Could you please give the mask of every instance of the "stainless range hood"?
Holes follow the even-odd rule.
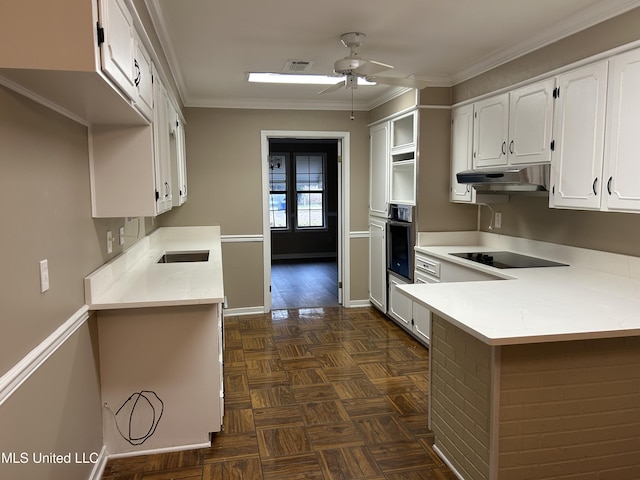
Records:
[[[478,193],[503,193],[507,194],[516,193],[532,193],[537,192],[544,193],[548,193],[550,180],[550,164],[542,165],[514,166],[495,167],[480,169],[463,171],[456,174],[458,183],[463,184],[469,184],[475,188]]]

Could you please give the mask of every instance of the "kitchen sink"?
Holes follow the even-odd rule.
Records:
[[[193,262],[207,262],[209,258],[209,250],[205,251],[198,251],[176,252],[165,252],[156,263],[170,263]]]

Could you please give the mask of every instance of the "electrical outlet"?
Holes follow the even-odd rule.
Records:
[[[48,264],[48,260],[44,259],[39,262],[40,275],[40,279],[41,293],[46,292],[49,288],[49,279]]]
[[[495,214],[494,225],[496,229],[497,229],[501,228],[502,222],[502,215],[500,212],[496,212]]]
[[[111,254],[113,251],[113,236],[111,230],[107,231],[107,254]]]
[[[125,241],[125,230],[124,226],[123,226],[119,228],[119,245],[124,245]]]

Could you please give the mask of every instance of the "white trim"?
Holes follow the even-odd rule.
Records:
[[[261,234],[253,234],[249,235],[220,235],[221,243],[232,243],[253,242],[260,242],[264,241],[264,236]]]
[[[160,454],[180,451],[196,449],[207,448],[211,447],[211,442],[198,443],[200,444],[183,445],[159,448],[146,450],[139,450],[127,452],[111,454],[107,457],[110,459],[123,458],[144,455]]]
[[[446,465],[459,480],[465,480],[464,478],[456,469],[438,447],[434,444],[432,448],[435,452]]]
[[[495,346],[491,348],[491,393],[489,447],[489,480],[498,480],[499,441],[499,417],[500,401],[501,379],[501,346]]]
[[[353,231],[349,233],[349,238],[351,239],[364,238],[369,238],[370,234],[369,231]]]
[[[32,100],[37,103],[58,113],[76,122],[85,126],[89,126],[87,120],[63,108],[57,104],[6,78],[7,77],[0,76],[0,84],[15,92]]]
[[[224,309],[224,317],[254,315],[266,313],[265,306],[255,306],[253,307],[244,307],[229,309]]]
[[[345,305],[345,307],[350,308],[357,308],[370,307],[374,307],[369,299],[363,299],[361,300],[351,300],[349,304],[350,305]]]
[[[465,100],[457,103],[451,106],[452,109],[482,100],[503,93],[509,92],[515,89],[548,79],[553,77],[602,60],[606,60],[614,56],[640,47],[640,40],[637,40],[582,59],[555,69],[507,86]]]
[[[596,2],[584,8],[577,14],[571,15],[566,25],[559,30],[558,22],[551,25],[549,30],[541,32],[527,41],[516,44],[487,56],[462,71],[451,76],[451,85],[455,85],[470,79],[551,44],[626,12],[640,5],[640,0],[630,0],[624,4],[613,8],[607,7],[607,2]]]
[[[399,117],[417,110],[419,107],[417,104],[412,106],[408,107],[401,110],[388,115],[371,123],[366,126],[372,127],[385,122],[395,119]]]
[[[347,236],[350,231],[350,132],[344,131],[308,131],[286,130],[261,130],[261,161],[262,183],[263,235],[264,287],[264,313],[269,312],[272,306],[270,289],[271,279],[271,241],[268,204],[269,187],[268,172],[269,138],[332,139],[338,140],[341,146],[341,160],[339,164],[339,206],[338,259],[338,275],[342,280],[342,304],[346,307],[350,306],[350,246]]]
[[[64,343],[89,317],[89,310],[87,305],[84,305],[59,327],[36,347],[24,357],[12,368],[0,378],[0,406]]]
[[[98,459],[93,468],[88,480],[100,480],[107,464],[108,460],[107,450],[106,445],[103,445],[99,455]]]

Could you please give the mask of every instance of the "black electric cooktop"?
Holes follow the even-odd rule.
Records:
[[[451,255],[467,259],[472,261],[501,269],[516,268],[545,267],[560,266],[568,266],[565,264],[543,259],[524,255],[506,251],[497,251],[495,252],[477,252],[451,253]]]

